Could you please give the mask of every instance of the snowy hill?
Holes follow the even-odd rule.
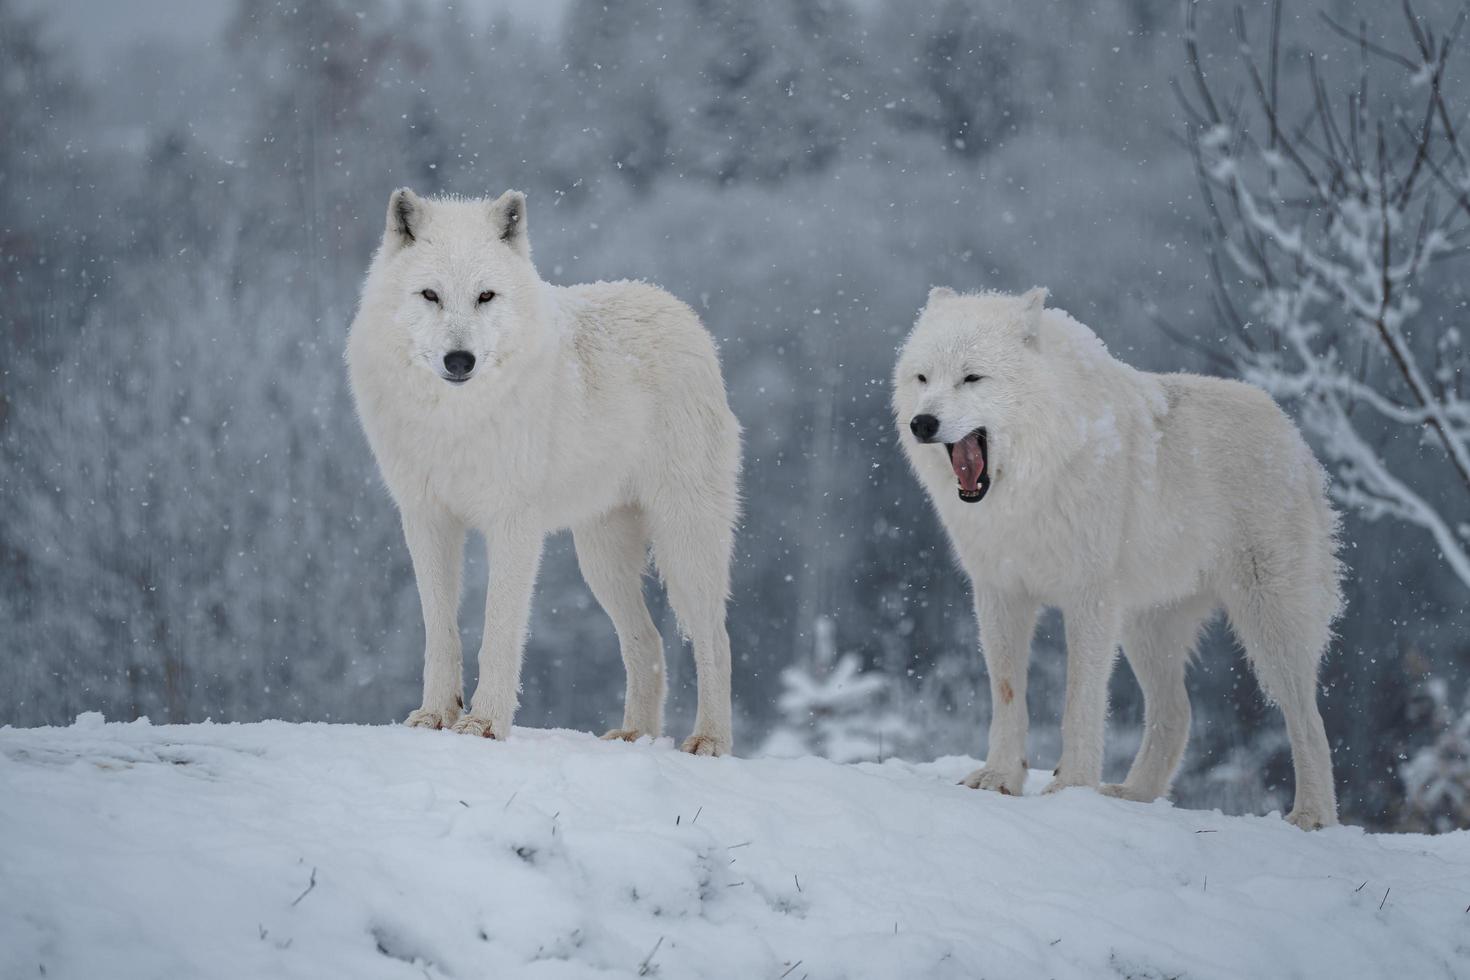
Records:
[[[1086,790],[1011,799],[955,786],[975,761],[843,766],[820,760],[693,759],[660,744],[611,744],[571,732],[520,730],[507,744],[389,726],[105,724],[94,714],[65,729],[0,730],[0,977],[682,978],[1007,977],[1470,977],[1470,832],[1437,837],[1373,836],[1351,828],[1304,834],[1275,817],[1237,818],[1103,798]]]

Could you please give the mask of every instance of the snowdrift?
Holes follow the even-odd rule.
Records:
[[[605,744],[585,734],[521,729],[506,744],[404,728],[283,724],[163,726],[106,723],[94,714],[65,729],[0,730],[0,977],[14,977],[691,978],[1099,977],[1470,977],[1470,832],[1434,837],[1370,835],[1352,827],[1305,834],[1275,816],[1243,818],[1107,799],[1084,790],[1009,798],[955,786],[974,759],[842,766],[818,759],[694,759],[660,744]],[[1048,777],[1035,772],[1027,793],[1037,793]]]

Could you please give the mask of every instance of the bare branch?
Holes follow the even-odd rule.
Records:
[[[1330,28],[1348,40],[1358,43],[1363,49],[1383,57],[1412,71],[1418,70],[1419,65],[1399,53],[1369,41],[1366,34],[1366,25],[1362,25],[1359,32],[1354,32],[1339,24],[1323,10],[1318,15]]]
[[[1419,314],[1430,293],[1424,278],[1435,264],[1470,254],[1470,167],[1451,121],[1460,117],[1447,97],[1448,57],[1469,18],[1465,7],[1442,36],[1404,0],[1402,6],[1412,50],[1407,55],[1323,16],[1328,29],[1356,44],[1361,54],[1357,77],[1336,107],[1318,60],[1309,50],[1305,115],[1290,127],[1280,62],[1283,4],[1275,0],[1264,60],[1254,54],[1244,10],[1233,11],[1239,70],[1250,98],[1223,103],[1214,93],[1198,45],[1198,4],[1187,4],[1185,54],[1197,94],[1190,99],[1176,83],[1176,95],[1190,120],[1184,131],[1205,206],[1216,317],[1237,339],[1226,347],[1235,369],[1293,407],[1336,476],[1335,495],[1367,517],[1407,521],[1429,532],[1449,567],[1470,589],[1470,550],[1440,505],[1470,512],[1470,405],[1460,397],[1470,360],[1453,331],[1426,345],[1439,323]],[[1447,498],[1444,481],[1416,466],[1402,474],[1387,459],[1415,457],[1421,444],[1436,445],[1455,480]],[[1410,94],[1397,100],[1377,97],[1370,89],[1374,71],[1412,71]],[[1198,351],[1201,342],[1159,322],[1161,332]],[[1410,473],[1435,489],[1428,497],[1411,485]],[[1441,187],[1449,205],[1439,207]]]

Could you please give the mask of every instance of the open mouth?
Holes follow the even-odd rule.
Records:
[[[987,464],[987,434],[984,426],[976,429],[957,442],[945,444],[958,482],[958,494],[960,499],[969,503],[979,502],[987,493],[991,484],[991,476]]]

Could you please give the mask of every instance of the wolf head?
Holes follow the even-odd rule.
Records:
[[[525,195],[509,190],[496,199],[426,199],[403,187],[390,196],[383,239],[374,269],[391,310],[392,326],[406,346],[410,361],[453,386],[500,372],[509,360],[533,352],[548,342],[539,314],[541,283],[530,258]]]
[[[894,409],[901,436],[914,460],[923,452],[947,452],[962,501],[979,502],[988,492],[1017,429],[1025,425],[1035,373],[1040,371],[1041,319],[1047,291],[1038,287],[1018,297],[996,293],[960,295],[942,286],[933,290],[900,354],[894,378]]]

